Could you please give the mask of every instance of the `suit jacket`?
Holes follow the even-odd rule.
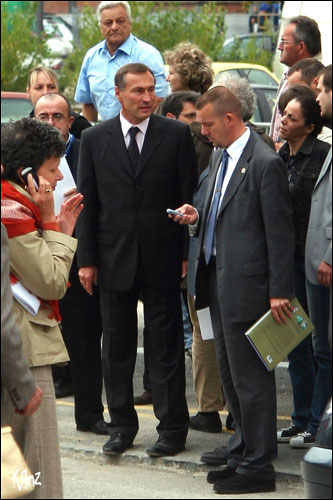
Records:
[[[322,261],[332,265],[332,147],[328,154],[323,166],[312,194],[312,200],[311,209],[306,242],[305,259],[306,271],[306,275],[309,281],[314,284],[319,285],[317,275],[319,266]]]
[[[24,355],[20,330],[14,321],[13,308],[13,300],[10,287],[9,274],[9,254],[8,239],[5,227],[1,223],[1,407],[3,410],[3,386],[7,389],[14,406],[19,409],[23,409],[35,392],[36,386],[34,379],[31,373]],[[5,425],[3,413],[1,416],[1,425]]]
[[[285,165],[275,152],[264,143],[257,134],[251,132],[250,138],[241,156],[230,180],[217,216],[215,232],[216,238],[216,259],[219,300],[223,316],[230,321],[239,322],[256,320],[269,309],[269,297],[290,297],[294,295],[293,280],[294,229],[292,219],[292,211]],[[200,226],[196,266],[196,301],[197,309],[208,306],[207,274],[201,256],[203,239],[217,172],[221,160],[222,150],[213,153],[211,162],[204,210],[200,214]]]
[[[190,243],[188,260],[187,273],[187,288],[189,295],[194,296],[196,295],[195,286],[195,266],[197,250],[198,238],[191,238]],[[209,168],[207,167],[200,175],[197,187],[193,196],[193,205],[198,209],[203,209],[205,202],[207,186],[209,175]]]
[[[84,209],[79,218],[76,229],[79,241],[78,250],[78,266],[96,265],[98,269],[99,282],[110,290],[117,291],[125,291],[130,288],[135,277],[140,249],[144,266],[152,287],[172,287],[180,283],[181,265],[182,259],[187,259],[187,252],[183,240],[184,230],[167,217],[166,208],[175,208],[192,201],[192,194],[197,181],[195,153],[189,127],[180,122],[155,115],[151,115],[136,173],[132,169],[121,128],[119,115],[82,132],[78,176],[78,189],[84,196]]]

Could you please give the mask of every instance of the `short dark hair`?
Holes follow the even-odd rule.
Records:
[[[312,57],[316,56],[321,53],[321,34],[317,22],[313,19],[306,16],[296,16],[289,21],[289,24],[294,24],[296,25],[294,34],[292,35],[297,43],[304,42],[306,46],[308,51]]]
[[[302,76],[302,80],[306,82],[309,85],[311,85],[312,80],[317,76],[319,72],[324,66],[320,60],[313,58],[304,58],[297,62],[290,68],[288,72],[288,76],[290,76],[296,72],[300,71]]]
[[[168,113],[172,113],[177,118],[177,120],[183,109],[184,102],[190,102],[195,106],[200,96],[200,93],[192,91],[179,91],[172,93],[166,97],[162,103],[161,108],[161,113],[164,117]]]
[[[198,99],[196,107],[199,110],[209,103],[213,104],[216,112],[219,116],[223,116],[227,113],[231,113],[238,117],[238,118],[242,120],[242,115],[243,111],[242,106],[240,102],[233,92],[222,86],[218,86],[211,89],[205,93]]]
[[[37,173],[40,168],[47,159],[54,157],[61,158],[65,152],[66,146],[65,142],[62,138],[60,132],[54,127],[48,124],[35,119],[27,118],[22,119],[4,124],[1,131],[1,161],[4,168],[2,178],[21,184],[17,172],[20,167],[31,167]]]
[[[325,91],[328,92],[331,90],[332,90],[332,65],[327,65],[329,66],[325,67],[318,73],[318,77],[324,76],[323,80],[323,84],[325,88]]]
[[[323,120],[321,116],[321,110],[319,105],[313,92],[310,88],[303,86],[292,86],[282,95],[279,101],[279,108],[282,115],[286,107],[289,102],[294,99],[299,102],[304,120],[305,126],[313,124],[315,128],[311,134],[317,136],[321,132],[323,124]],[[283,105],[280,110],[280,102],[283,97]]]
[[[70,118],[73,114],[71,104],[68,98],[64,95],[60,93],[48,93],[39,97],[35,104],[34,114],[38,102],[43,98],[46,98],[46,100],[50,100],[51,101],[60,96],[65,102],[66,102],[68,111],[68,115]]]
[[[301,85],[296,85],[289,87],[280,97],[278,103],[278,107],[281,114],[283,114],[284,111],[286,106],[290,100],[298,98],[301,94],[302,97],[303,95],[308,96],[314,96],[313,90],[311,88]]]
[[[155,76],[153,72],[147,65],[140,63],[130,63],[123,66],[116,72],[114,80],[116,85],[120,90],[124,90],[126,85],[126,76],[128,72],[134,74],[150,72],[154,79],[154,84],[156,84],[156,80]]]

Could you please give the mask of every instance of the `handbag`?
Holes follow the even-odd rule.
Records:
[[[15,499],[30,493],[34,488],[34,479],[27,463],[12,433],[11,427],[7,426],[1,428],[1,499]]]

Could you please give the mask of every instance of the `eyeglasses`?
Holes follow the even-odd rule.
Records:
[[[66,119],[66,118],[63,114],[59,113],[48,114],[46,113],[42,113],[37,117],[40,121],[45,122],[49,122],[51,118],[51,120],[56,123],[60,123]]]

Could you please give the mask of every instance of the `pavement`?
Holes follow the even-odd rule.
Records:
[[[218,446],[226,445],[231,434],[225,427],[227,411],[221,411],[220,415],[223,426],[223,433],[213,434],[190,429],[188,435],[186,446],[186,450],[173,457],[151,458],[146,453],[146,449],[152,446],[156,441],[158,436],[155,428],[159,424],[154,414],[152,405],[137,406],[136,410],[138,414],[140,428],[134,442],[134,446],[123,454],[115,457],[104,455],[102,448],[108,439],[108,436],[99,436],[92,433],[76,431],[74,416],[74,401],[73,396],[57,400],[57,408],[59,427],[61,453],[63,457],[74,457],[96,461],[102,465],[111,464],[122,464],[129,463],[151,467],[164,468],[194,472],[203,472],[216,469],[216,466],[208,466],[200,461],[200,456],[207,451],[211,451]],[[301,449],[291,449],[288,443],[278,444],[278,456],[273,463],[275,468],[277,481],[301,482],[300,467],[301,460],[307,450]],[[280,428],[290,424],[290,416],[292,409],[292,396],[290,383],[286,362],[279,365],[276,369],[278,420],[277,425]],[[141,394],[142,390],[143,359],[142,338],[142,311],[138,310],[140,335],[136,367],[134,379],[134,394]],[[190,416],[196,415],[197,410],[193,388],[193,381],[191,359],[186,354],[186,367],[187,399]],[[103,391],[103,401],[105,408],[104,417],[106,421],[110,421],[106,403],[105,393]]]

